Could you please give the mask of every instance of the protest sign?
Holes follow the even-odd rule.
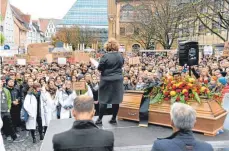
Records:
[[[53,62],[53,58],[52,54],[47,54],[45,58],[46,58],[47,63],[51,64]]]
[[[17,59],[26,59],[27,61],[28,55],[24,54],[16,54],[13,56]]]
[[[33,65],[37,65],[35,66],[40,65],[41,57],[35,56],[29,56],[28,58],[28,62],[27,60],[28,64]]]
[[[75,60],[77,62],[86,63],[90,61],[90,57],[88,53],[80,52],[75,52],[75,56],[74,54]]]
[[[26,65],[26,59],[17,59],[17,65]]]
[[[133,60],[133,64],[140,64],[140,58],[138,57],[134,57]]]
[[[125,45],[120,45],[119,50],[119,52],[125,52]]]
[[[229,41],[225,42],[224,46],[223,55],[224,56],[228,57],[229,55]]]
[[[52,53],[52,61],[54,62],[58,62],[58,58],[66,58],[68,62],[69,58],[71,58],[72,59],[74,55],[73,56],[74,53],[70,51],[65,51],[67,52],[58,52]]]
[[[133,65],[133,58],[129,58],[129,65]]]
[[[98,68],[99,64],[99,62],[92,58],[90,58],[91,63],[97,68]]]
[[[14,65],[15,63],[15,58],[13,57],[4,57],[3,60],[3,64]]]
[[[65,65],[67,63],[67,59],[65,58],[58,58],[58,64],[63,65]]]
[[[213,53],[213,47],[211,46],[204,46],[204,55],[212,55]]]
[[[50,53],[49,52],[49,44],[47,43],[36,43],[28,45],[28,55],[31,56],[36,56],[40,57],[45,58],[46,54]]]
[[[133,65],[140,64],[140,58],[138,57],[131,57],[133,58],[129,58],[129,65]]]
[[[85,82],[74,82],[73,85],[73,89],[76,90],[86,90],[86,86]]]

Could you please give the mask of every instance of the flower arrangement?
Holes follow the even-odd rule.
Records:
[[[195,79],[189,76],[183,77],[175,75],[176,76],[172,76],[164,77],[163,80],[163,85],[159,87],[153,87],[149,95],[150,99],[150,104],[159,103],[161,103],[161,101],[170,101],[171,103],[178,102],[189,104],[190,99],[191,100],[195,100],[199,103],[201,104],[201,98],[204,99],[213,99],[217,101],[220,104],[222,100],[221,93],[218,93],[214,91],[217,89],[211,90],[210,90],[208,85],[205,83],[201,83]]]

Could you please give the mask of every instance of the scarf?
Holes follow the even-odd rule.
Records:
[[[55,95],[56,94],[56,90],[58,89],[55,88],[49,88],[48,92],[49,92],[51,96]]]

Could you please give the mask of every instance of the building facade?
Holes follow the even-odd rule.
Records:
[[[141,7],[144,7],[144,5],[150,5],[148,0],[108,0],[108,8],[109,34],[109,38],[113,37],[117,39],[119,42],[122,48],[126,51],[128,51],[144,49],[140,44],[131,38],[129,37],[135,32],[135,28],[131,27],[130,21],[137,13],[137,9]],[[225,42],[209,31],[203,29],[205,29],[198,21],[197,24],[197,28],[195,29],[197,34],[191,36],[185,37],[182,32],[180,38],[177,39],[180,40],[193,40],[198,41],[201,47],[207,45],[213,45],[223,43]],[[224,37],[227,37],[227,31],[223,30],[220,30],[220,34]],[[163,49],[162,45],[156,44],[155,44],[154,48],[158,50]],[[175,40],[173,48],[177,48],[177,43]],[[186,0],[185,3],[193,2],[192,1],[192,0]],[[183,31],[186,32],[188,31]]]
[[[141,49],[143,49],[140,43],[139,43],[131,37],[136,31],[136,30],[133,25],[135,23],[131,22],[133,21],[135,16],[137,16],[139,12],[137,10],[140,8],[145,7],[145,5],[148,5],[148,1],[144,0],[143,1],[137,0],[108,0],[108,11],[109,31],[109,38],[114,37],[112,38],[116,38],[119,41],[122,51],[130,51],[135,50],[133,51],[138,51]],[[156,46],[153,46],[153,50],[156,47],[158,48],[156,49],[161,49],[160,45]]]
[[[95,40],[96,42],[92,44],[93,49],[97,49],[98,47],[98,43],[102,44],[106,42],[108,38],[108,20],[107,9],[108,5],[107,0],[76,0],[76,1],[71,8],[66,14],[63,19],[60,26],[58,26],[62,28],[64,27],[68,27],[77,26],[81,28],[85,28],[89,29],[89,32],[93,34],[91,35],[94,36],[99,40]],[[80,44],[80,45],[84,46],[84,43]]]
[[[10,49],[15,49],[15,45],[14,30],[14,21],[13,16],[10,5],[9,0],[1,0],[1,19],[2,19],[1,21],[3,34],[5,38],[4,45],[6,45],[10,46]]]
[[[11,4],[11,9],[13,13],[14,25],[14,33],[15,45],[20,49],[25,49],[25,45],[27,42],[27,32],[29,31],[29,27],[25,20],[24,15],[19,9],[12,5]]]
[[[61,20],[57,19],[45,19],[41,18],[40,17],[39,22],[41,29],[41,31],[44,33],[45,41],[50,42],[52,38],[52,36],[54,36],[57,30],[57,26],[60,24]]]

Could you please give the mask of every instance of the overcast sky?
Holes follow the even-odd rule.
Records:
[[[26,13],[31,14],[33,19],[42,18],[55,18],[62,19],[74,3],[77,0],[10,0],[10,3],[20,9],[23,13],[28,14]]]

